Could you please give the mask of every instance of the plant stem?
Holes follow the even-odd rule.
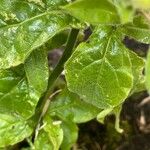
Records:
[[[38,120],[38,124],[37,125],[36,130],[38,133],[38,129],[40,126],[41,121],[45,114],[46,114],[47,110],[45,110],[46,107],[48,110],[48,106],[44,106],[50,103],[46,102],[49,101],[49,98],[51,94],[51,92],[53,85],[63,70],[65,62],[66,62],[71,55],[73,51],[79,31],[78,29],[72,29],[68,38],[67,44],[63,54],[57,65],[54,69],[49,78],[48,83],[47,91],[45,92],[45,96],[42,98],[40,99],[42,100],[39,107],[40,107],[38,112],[38,116],[40,116]],[[43,114],[43,110],[44,108],[44,113]]]
[[[67,44],[63,54],[60,60],[55,68],[51,74],[49,78],[47,91],[46,92],[45,99],[48,99],[51,93],[51,88],[54,83],[59,76],[63,70],[64,64],[68,59],[71,55],[73,51],[73,49],[75,45],[79,30],[77,29],[72,29],[68,38]]]

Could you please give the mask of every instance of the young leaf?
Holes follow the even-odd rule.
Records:
[[[29,126],[27,121],[23,119],[18,117],[19,116],[14,116],[14,117],[10,115],[0,114],[0,147],[4,147],[10,145],[12,145],[23,140],[25,138],[30,136],[31,134],[33,129]]]
[[[100,23],[105,24],[119,23],[120,21],[120,20],[115,7],[112,3],[107,0],[100,1],[98,0],[78,0],[74,2],[63,7],[62,8],[67,11],[70,15],[72,15],[77,18],[83,21],[93,24],[98,24]]]
[[[51,119],[49,115],[45,115],[47,116],[44,119],[44,126],[42,130],[40,130],[40,132],[34,144],[35,144],[35,149],[38,150],[46,150],[44,149],[53,150],[59,150],[59,148],[62,142],[63,138],[63,131],[60,126],[61,125],[56,123],[58,122],[55,122]]]
[[[126,35],[135,39],[140,42],[149,44],[150,42],[150,24],[148,23],[149,21],[145,18],[142,16],[138,16],[134,18],[133,23],[134,24],[129,23],[131,24],[127,24],[123,26],[122,32]]]
[[[150,51],[147,58],[146,69],[146,83],[148,91],[150,92]]]
[[[72,121],[78,123],[80,123],[88,121],[96,117],[99,112],[101,111],[100,109],[89,104],[83,101],[75,94],[70,92],[66,89],[58,96],[57,96],[55,100],[53,101],[52,102],[49,109],[49,114],[56,116],[57,116],[64,119],[65,118],[72,117]],[[93,111],[88,111],[91,110]]]
[[[78,94],[83,100],[100,108],[107,109],[105,108],[113,107],[117,105],[121,104],[128,95],[132,87],[133,83],[133,78],[132,74],[130,58],[128,50],[124,46],[120,40],[119,41],[120,35],[113,26],[99,26],[94,32],[90,39],[89,38],[89,43],[83,43],[79,45],[71,57],[68,61],[65,66],[65,72],[68,88],[72,91]]]

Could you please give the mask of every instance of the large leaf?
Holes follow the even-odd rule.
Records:
[[[61,118],[66,118],[71,117],[73,122],[80,123],[88,121],[96,117],[97,115],[100,111],[101,110],[83,101],[75,94],[70,92],[66,89],[53,101],[52,102],[49,109],[49,113],[53,116],[57,116]],[[91,110],[93,111],[88,111]]]
[[[150,23],[145,17],[141,16],[137,16],[136,18],[135,16],[133,23],[127,24],[123,26],[122,31],[124,34],[137,40],[143,43],[145,43],[149,44],[150,42]]]
[[[107,0],[100,1],[98,0],[78,0],[62,8],[64,9],[70,14],[78,18],[82,21],[86,21],[86,22],[94,24],[105,23],[119,23],[120,21],[119,17],[116,10],[115,6]]]
[[[18,142],[23,140],[25,138],[31,135],[33,129],[31,128],[26,120],[16,117],[18,116],[12,117],[14,116],[8,115],[0,114],[0,147],[4,147],[10,145],[12,145]]]
[[[42,130],[40,131],[38,136],[34,143],[35,147],[36,150],[59,150],[59,148],[62,142],[63,138],[63,131],[60,126],[61,125],[56,123],[58,122],[55,122],[51,119],[49,115],[47,115],[44,119],[44,126]]]
[[[65,71],[68,88],[72,91],[78,94],[83,100],[100,108],[107,108],[112,107],[118,105],[123,102],[128,95],[132,87],[133,81],[130,58],[128,50],[124,46],[120,40],[120,35],[113,26],[99,26],[94,32],[92,36],[89,40],[89,43],[83,43],[79,45],[75,51],[72,56],[68,61],[65,66]]]
[[[47,41],[57,33],[64,29],[68,27],[72,19],[70,16],[65,15],[60,12],[47,12],[34,17],[17,24],[9,26],[9,25],[0,28],[0,67],[3,68],[8,68],[12,66],[15,66],[19,64],[24,62],[24,61],[29,55],[32,51],[33,50],[40,46]]]
[[[150,92],[150,51],[147,58],[146,69],[146,83],[148,91]]]

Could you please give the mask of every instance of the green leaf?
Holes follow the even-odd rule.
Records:
[[[133,84],[133,85],[131,93],[140,92],[140,91],[145,90],[145,79],[143,74],[144,66],[145,68],[145,63],[144,59],[140,57],[135,53],[131,51],[129,51],[131,61],[132,65],[132,70],[134,79]]]
[[[44,13],[39,15],[32,18],[26,20],[20,23],[12,25],[7,25],[3,27],[0,28],[0,68],[9,68],[9,67],[18,65],[24,62],[25,60],[33,50],[42,45],[51,38],[57,33],[69,27],[70,22],[73,21],[71,17],[66,15],[61,12],[46,12]]]
[[[150,94],[150,52],[149,52],[146,63],[146,82],[147,88]]]
[[[41,0],[32,0],[28,1],[24,0],[1,0],[0,3],[0,26],[9,25],[14,23],[18,23],[19,22],[24,21],[35,16],[45,12],[45,11],[57,9],[59,8],[57,7],[67,4],[67,1],[65,0],[45,0],[44,2]]]
[[[50,140],[48,135],[47,132],[46,132],[43,130],[42,129],[39,133],[39,134],[36,140],[35,141],[34,146],[36,150],[45,150],[45,149],[49,150],[53,150],[53,147]]]
[[[47,57],[47,53],[42,49],[36,49],[38,50],[34,50],[29,57],[25,62],[25,68],[26,76],[28,80],[28,83],[35,89],[39,92],[39,95],[46,91],[47,87],[48,80],[49,74],[48,62]]]
[[[63,138],[63,131],[60,126],[60,123],[58,123],[52,120],[48,114],[45,118],[43,124],[44,122],[44,126],[43,128],[40,132],[36,140],[35,141],[34,146],[35,144],[35,149],[38,150],[59,150],[59,148],[62,142]]]
[[[120,21],[120,20],[115,7],[112,3],[107,0],[100,1],[98,0],[78,0],[74,2],[63,7],[64,11],[65,10],[71,15],[81,20],[89,23],[96,24],[103,23],[101,24],[109,23],[107,24],[114,23],[119,23]]]
[[[72,121],[78,123],[80,123],[88,121],[96,117],[97,115],[100,111],[100,109],[89,104],[83,101],[75,94],[70,92],[66,89],[58,96],[57,96],[55,100],[51,102],[51,104],[49,110],[49,114],[51,114],[53,116],[57,116],[61,118],[65,118],[72,117]],[[91,110],[93,111],[88,111]]]
[[[18,115],[23,117],[26,118],[30,117],[33,114],[34,110],[35,107],[38,101],[38,95],[34,89],[29,85],[27,80],[26,79],[22,69],[18,68],[13,68],[5,70],[0,70],[0,113],[15,115]]]
[[[134,21],[133,20],[134,11],[131,6],[131,2],[130,1],[122,0],[112,0],[116,7],[119,15],[120,17],[121,22],[122,24],[130,22]]]
[[[78,130],[77,125],[69,120],[69,118],[67,118],[65,122],[64,120],[61,125],[61,126],[63,130],[64,135],[62,144],[61,145],[61,150],[70,150],[75,143],[76,143],[78,136]]]
[[[68,61],[65,66],[65,73],[68,87],[71,91],[77,93],[85,101],[95,106],[100,108],[105,109],[113,107],[122,103],[128,95],[132,87],[133,83],[133,79],[130,59],[128,51],[119,39],[121,36],[116,30],[115,26],[99,26],[94,32],[90,39],[89,38],[89,43],[83,43],[79,45],[71,57]]]
[[[50,9],[58,9],[60,5],[61,6],[68,4],[68,0],[45,0],[46,6]],[[36,1],[38,0],[34,0]]]
[[[129,24],[124,25],[122,29],[122,32],[126,35],[135,39],[140,42],[149,44],[150,42],[150,25],[149,21],[145,18],[143,17],[145,16],[139,16],[135,17],[132,24],[131,23]]]
[[[27,121],[21,118],[20,118],[17,116],[14,117],[10,115],[0,114],[0,147],[4,147],[10,145],[12,145],[23,140],[25,138],[30,136],[32,132],[33,129],[29,126]]]
[[[17,115],[21,116],[25,118],[28,118],[33,115],[34,111],[34,110],[41,95],[45,90],[47,86],[48,80],[48,72],[47,57],[44,51],[41,51],[41,49],[34,51],[26,61],[25,66],[25,72],[23,65],[5,70],[0,70],[0,113],[4,113],[13,115]],[[25,73],[26,70],[26,75]]]

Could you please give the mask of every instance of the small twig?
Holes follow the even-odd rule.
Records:
[[[140,125],[143,126],[147,125],[146,124],[145,116],[144,111],[141,111],[140,121]]]
[[[141,107],[150,102],[150,96],[149,96],[144,99],[142,101],[138,106],[139,107]]]

